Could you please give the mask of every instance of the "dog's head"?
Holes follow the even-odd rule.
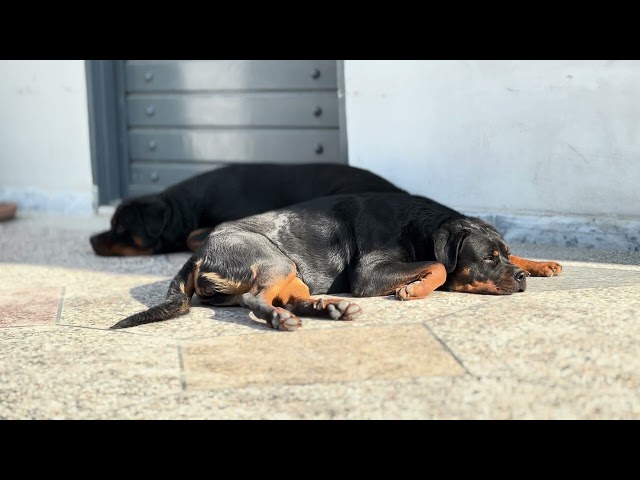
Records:
[[[445,290],[472,293],[504,295],[525,290],[528,273],[509,261],[509,249],[500,233],[492,226],[476,218],[467,217],[445,223],[433,236],[435,254],[436,260],[444,265],[447,271],[447,279],[443,287]]]
[[[110,230],[91,236],[90,242],[96,254],[106,256],[124,256],[149,255],[162,252],[167,239],[165,233],[170,214],[169,206],[160,198],[156,196],[149,196],[123,201],[118,207],[112,217]]]

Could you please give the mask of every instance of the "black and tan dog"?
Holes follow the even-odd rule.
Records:
[[[270,164],[243,164],[224,167],[192,177],[171,187],[160,193],[126,200],[119,205],[111,219],[111,230],[90,237],[90,242],[96,254],[107,256],[123,256],[146,255],[198,249],[215,225],[327,195],[369,192],[404,192],[386,180],[366,170],[339,164],[306,164],[292,165]]]
[[[350,320],[360,314],[360,308],[350,299],[312,299],[310,294],[351,293],[356,297],[393,295],[402,300],[422,299],[437,288],[451,291],[501,295],[525,291],[527,275],[550,276],[559,274],[563,268],[556,262],[536,262],[511,255],[505,241],[494,227],[478,219],[466,216],[427,198],[401,193],[368,193],[362,194],[324,197],[218,226],[172,281],[164,303],[124,319],[110,328],[117,329],[163,320],[188,313],[194,292],[204,302],[218,306],[239,305],[247,308],[274,328],[294,331],[302,325],[298,316],[326,316],[333,319]]]

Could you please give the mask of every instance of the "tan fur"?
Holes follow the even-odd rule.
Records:
[[[500,290],[495,283],[488,281],[483,282],[475,282],[471,284],[453,284],[451,287],[453,291],[469,293],[490,294],[499,294]]]
[[[253,282],[249,282],[238,280],[234,280],[226,279],[214,272],[204,272],[199,274],[199,278],[204,278],[214,285],[217,292],[225,294],[232,294],[243,293],[249,290]]]
[[[559,275],[562,271],[562,266],[556,262],[539,262],[522,258],[510,254],[509,260],[515,265],[526,271],[533,276],[539,277],[540,276],[546,277],[550,276]]]

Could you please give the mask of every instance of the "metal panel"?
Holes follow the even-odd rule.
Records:
[[[128,196],[140,195],[148,193],[156,192],[189,177],[228,164],[212,163],[193,163],[183,162],[162,164],[158,163],[151,163],[132,161],[130,175],[132,182],[128,190]],[[337,163],[334,161],[329,161],[328,158],[315,160],[318,163]]]
[[[229,90],[290,90],[337,89],[336,61],[332,60],[257,60],[249,61],[227,60],[218,60],[214,61],[126,61],[127,92]]]
[[[130,196],[139,195],[158,191],[196,174],[211,170],[225,164],[202,164],[183,162],[168,164],[152,164],[134,161],[130,165],[130,172],[131,184],[128,191]]]
[[[337,96],[335,92],[315,92],[313,93],[249,93],[177,95],[173,94],[157,95],[132,95],[127,99],[129,126],[237,126],[284,127],[296,126],[315,127],[337,127],[339,121]]]
[[[174,161],[263,162],[295,163],[325,161],[341,162],[339,133],[337,129],[317,130],[270,130],[176,129],[168,130],[136,129],[129,132],[129,154],[131,158],[159,162]]]
[[[344,129],[344,95],[340,97],[338,92],[342,63],[334,61],[120,61],[87,61],[87,70],[91,124],[91,141],[94,178],[99,186],[99,203],[103,205],[125,197],[158,191],[185,178],[220,165],[239,162],[303,163],[312,162],[347,162],[346,151]]]

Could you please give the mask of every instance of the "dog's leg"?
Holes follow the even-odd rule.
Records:
[[[352,291],[355,296],[377,296],[393,294],[400,300],[408,300],[424,298],[437,288],[444,284],[446,279],[446,270],[443,264],[436,262],[396,262],[390,263],[380,262],[369,264],[365,261],[360,264],[353,277],[352,284]]]
[[[542,262],[534,261],[511,255],[509,255],[509,260],[515,265],[528,272],[531,276],[538,277],[546,277],[558,275],[562,272],[562,266],[556,262]]]
[[[296,330],[302,326],[302,322],[296,315],[324,316],[337,320],[353,320],[360,312],[360,308],[353,302],[343,299],[311,299],[308,286],[296,275],[297,270],[294,263],[287,259],[287,264],[258,265],[254,288],[240,297],[240,305],[250,309],[258,318],[266,320],[270,326],[277,329],[291,331]]]
[[[182,268],[172,281],[168,290],[165,301],[160,305],[152,307],[145,311],[130,316],[122,320],[110,327],[110,329],[117,329],[133,327],[139,325],[161,321],[183,315],[189,312],[190,308],[190,301],[194,292],[194,261],[193,256]]]
[[[324,316],[336,320],[340,320],[351,321],[361,314],[361,310],[359,306],[353,302],[346,299],[336,298],[324,298],[316,299],[310,298],[308,294],[305,296],[297,296],[295,286],[297,283],[305,285],[299,278],[295,278],[291,283],[294,287],[291,293],[288,292],[280,298],[290,297],[285,300],[285,308],[293,312],[298,315],[307,316]]]
[[[253,286],[250,291],[240,296],[240,305],[251,310],[259,318],[265,320],[273,328],[288,331],[295,331],[303,325],[301,321],[293,312],[281,307],[286,304],[283,298],[287,300],[292,296],[300,298],[309,298],[309,289],[302,281],[294,282],[297,278],[295,265],[287,259],[283,259],[283,263],[260,264],[256,266],[256,274]]]
[[[251,310],[257,317],[267,321],[268,325],[275,329],[287,331],[294,331],[302,326],[301,320],[293,313],[281,307],[276,307],[271,304],[264,295],[260,294],[256,295],[249,293],[245,293],[240,298],[240,305]]]

